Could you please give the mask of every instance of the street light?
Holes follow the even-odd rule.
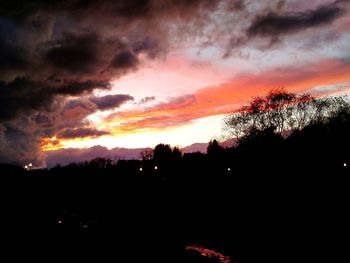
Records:
[[[140,166],[139,171],[142,172],[143,170],[142,166],[141,168]]]
[[[228,166],[227,171],[231,171],[231,168],[229,167]]]
[[[27,170],[28,169],[28,165],[26,165],[23,167]]]
[[[154,170],[158,170],[158,167],[156,166],[155,165]]]
[[[27,166],[29,166],[29,170],[31,170],[32,166],[32,163],[28,163],[30,164]]]
[[[345,161],[343,165],[345,167],[347,167],[347,163]]]

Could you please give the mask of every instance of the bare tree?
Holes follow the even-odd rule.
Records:
[[[251,130],[258,131],[273,128],[275,132],[281,134],[284,132],[302,129],[311,123],[323,121],[343,107],[346,107],[347,104],[344,97],[330,97],[317,99],[309,94],[297,94],[286,91],[283,89],[275,89],[270,91],[265,97],[258,96],[253,98],[248,104],[241,107],[237,112],[227,115],[224,121],[226,129],[232,135],[237,138],[247,135]]]

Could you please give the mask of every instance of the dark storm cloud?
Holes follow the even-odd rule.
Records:
[[[120,69],[131,69],[136,68],[139,62],[137,56],[131,52],[129,51],[123,51],[116,54],[111,63],[111,67],[113,68]]]
[[[45,86],[41,83],[36,82],[29,80],[26,78],[17,78],[10,83],[6,83],[0,80],[0,121],[10,120],[22,114],[29,114],[35,110],[39,111],[44,110],[49,110],[54,98],[52,91]]]
[[[60,133],[58,137],[64,139],[85,138],[86,137],[97,137],[110,134],[109,132],[105,131],[98,130],[90,128],[79,128],[77,129],[66,129],[64,132]]]
[[[3,40],[5,39],[0,38],[0,72],[4,70],[8,71],[17,70],[22,70],[28,67],[29,63],[27,56],[25,54],[25,50],[21,47],[7,43]]]
[[[59,40],[54,43],[52,43],[52,47],[46,52],[45,57],[49,64],[50,64],[56,68],[64,70],[71,73],[91,73],[95,70],[98,65],[98,38],[97,34],[86,34],[79,36],[71,34],[64,34],[62,39]]]
[[[73,78],[82,78],[84,79],[92,77],[98,80],[110,80],[111,78],[120,76],[138,68],[140,62],[138,55],[142,53],[153,59],[161,52],[157,44],[144,44],[141,46],[140,42],[132,38],[128,39],[121,39],[118,37],[102,37],[95,33],[83,34],[79,34],[65,33],[63,38],[53,43],[47,43],[46,46],[48,47],[44,55],[45,62],[54,74],[60,77],[64,81],[68,81]]]
[[[0,66],[1,74],[4,75],[13,69],[23,69],[28,68],[27,72],[21,72],[21,77],[30,74],[32,78],[43,80],[54,74],[59,75],[60,78],[71,79],[73,74],[76,77],[84,77],[88,74],[93,75],[94,78],[103,79],[124,74],[130,69],[135,69],[140,65],[138,55],[142,53],[153,59],[167,49],[167,43],[170,32],[166,28],[172,19],[176,19],[176,22],[196,20],[209,10],[213,9],[221,1],[203,0],[167,0],[163,1],[151,0],[109,0],[101,1],[79,0],[49,1],[41,0],[27,1],[9,0],[0,2],[0,59]],[[11,75],[6,78],[17,77]]]
[[[102,16],[111,15],[118,17],[129,19],[136,19],[146,17],[152,17],[161,15],[165,16],[171,14],[181,15],[182,12],[188,12],[188,10],[194,10],[198,8],[206,8],[215,6],[221,1],[213,0],[167,0],[163,1],[155,0],[106,0],[102,1],[90,0],[66,0],[60,1],[38,0],[24,1],[14,0],[0,1],[0,16],[7,17],[20,22],[32,15],[38,12],[59,13],[79,14],[82,16],[86,16],[89,12],[91,15],[98,14]],[[78,16],[76,19],[84,19]]]
[[[17,117],[23,114],[28,115],[32,114],[35,111],[51,111],[53,110],[52,106],[58,95],[65,95],[76,96],[86,92],[90,92],[95,89],[106,89],[110,88],[109,83],[97,81],[71,82],[58,86],[48,86],[46,83],[33,81],[23,77],[21,78],[17,78],[12,81],[7,83],[0,80],[0,121],[7,121]]]
[[[331,23],[345,13],[345,10],[333,4],[330,5],[322,6],[314,10],[310,10],[303,12],[296,13],[294,12],[290,13],[280,14],[274,12],[270,12],[265,15],[258,16],[253,22],[250,26],[247,31],[248,36],[253,37],[251,36],[274,37],[280,35],[292,33],[304,30],[310,28],[317,27],[322,25]]]
[[[16,27],[10,22],[0,17],[0,77],[1,75],[1,71],[7,70],[11,71],[12,70],[25,69],[29,64],[28,58],[26,54],[25,49],[20,46],[16,44],[18,40],[18,36],[16,34]]]
[[[43,155],[40,149],[40,133],[36,132],[27,132],[15,126],[7,125],[5,124],[1,125],[0,123],[0,161],[9,163],[18,164],[23,164],[30,161],[38,165],[44,165],[43,160]]]
[[[102,97],[93,97],[89,99],[96,105],[99,110],[104,110],[113,109],[120,106],[124,103],[131,100],[134,100],[134,97],[124,94],[119,94],[115,95],[109,95]]]
[[[110,85],[109,82],[104,81],[88,80],[86,81],[80,81],[82,82],[76,81],[68,81],[54,90],[56,93],[62,95],[79,95],[85,92],[90,92],[94,90],[95,89],[110,89]]]

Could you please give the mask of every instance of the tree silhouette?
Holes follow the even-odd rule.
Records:
[[[346,106],[346,102],[344,97],[332,97],[316,99],[309,94],[297,94],[285,91],[284,89],[273,89],[264,97],[258,96],[253,98],[248,104],[241,107],[237,112],[227,115],[225,119],[225,126],[227,131],[235,137],[239,138],[248,134],[252,131],[262,131],[268,128],[274,128],[274,132],[281,134],[285,132],[296,130],[301,130],[309,124],[322,121]]]
[[[154,149],[153,154],[153,158],[156,160],[170,160],[172,156],[172,150],[169,144],[158,144]]]
[[[219,155],[222,151],[223,149],[219,144],[217,141],[218,140],[213,139],[215,140],[211,140],[208,144],[207,150],[207,154],[211,156]]]
[[[182,156],[182,152],[181,151],[178,147],[174,147],[172,151],[172,155],[175,160],[179,160]]]

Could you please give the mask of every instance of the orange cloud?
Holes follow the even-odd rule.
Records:
[[[41,141],[41,149],[44,151],[48,151],[55,150],[63,148],[63,146],[60,141],[60,140],[55,137],[51,137],[53,138],[43,138]]]

